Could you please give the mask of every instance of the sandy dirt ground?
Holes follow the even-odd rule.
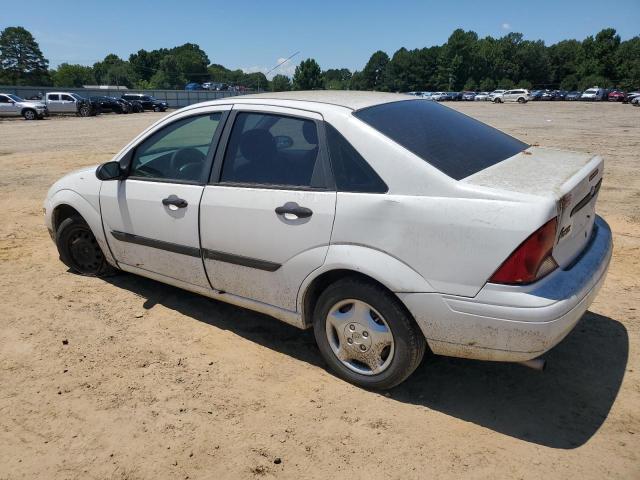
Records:
[[[606,175],[597,208],[614,230],[615,252],[605,287],[577,328],[547,356],[550,365],[544,374],[520,366],[435,357],[428,358],[408,381],[386,395],[368,392],[338,380],[324,369],[310,331],[301,331],[264,316],[191,294],[147,279],[125,274],[106,279],[84,278],[66,271],[43,224],[42,202],[49,186],[67,171],[105,161],[161,114],[105,115],[95,118],[56,118],[44,121],[0,120],[0,452],[0,479],[399,478],[640,479],[640,278],[640,109],[621,104],[531,103],[523,106],[482,103],[454,103],[454,107],[532,143],[602,154],[606,160]]]

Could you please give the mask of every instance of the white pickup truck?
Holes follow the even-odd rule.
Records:
[[[48,115],[48,111],[46,105],[39,101],[27,101],[16,95],[0,93],[0,116],[22,116],[27,120],[33,120],[41,118]]]

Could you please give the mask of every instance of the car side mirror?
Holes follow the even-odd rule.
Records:
[[[113,180],[119,180],[124,178],[124,173],[120,167],[119,162],[113,161],[109,161],[98,166],[96,170],[96,177],[100,180],[104,181]]]

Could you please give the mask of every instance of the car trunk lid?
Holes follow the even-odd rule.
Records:
[[[590,239],[595,219],[595,205],[603,174],[603,161],[601,157],[577,152],[569,152],[540,147],[532,147],[514,156],[466,178],[462,182],[480,186],[549,198],[556,202],[558,222],[553,257],[561,268],[567,267],[582,251]]]

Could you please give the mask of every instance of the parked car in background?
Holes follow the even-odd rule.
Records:
[[[446,92],[434,92],[430,95],[430,99],[437,101],[443,101],[447,99],[448,95]]]
[[[544,90],[534,90],[530,92],[530,100],[533,101],[537,101],[541,100],[544,93]]]
[[[548,90],[546,90],[542,92],[542,95],[540,99],[544,101],[552,101],[555,99],[555,95],[554,91]]]
[[[522,104],[529,102],[529,91],[525,89],[515,89],[513,90],[508,90],[503,93],[501,97],[501,102],[516,102]]]
[[[50,114],[75,114],[84,117],[94,116],[99,114],[101,110],[99,104],[83,97],[76,93],[64,92],[47,92],[44,96],[43,100]]]
[[[592,101],[599,101],[603,100],[605,93],[604,89],[597,87],[593,87],[584,91],[581,97],[581,100]]]
[[[630,103],[634,106],[640,106],[640,94],[639,96],[634,96]]]
[[[128,102],[120,98],[105,96],[94,96],[89,99],[97,104],[98,104],[102,112],[111,112],[121,114],[125,114],[131,112],[131,104]]]
[[[489,99],[490,93],[488,92],[480,92],[476,94],[474,98],[474,101],[488,101]]]
[[[476,92],[470,91],[466,91],[462,93],[462,100],[467,101],[473,101],[477,95]]]
[[[0,93],[0,116],[4,117],[21,116],[26,120],[32,120],[41,119],[49,114],[46,105],[40,101],[27,101],[16,95],[10,94]]]
[[[566,96],[565,99],[565,100],[569,101],[573,101],[580,100],[582,95],[582,92],[580,91],[569,91]]]
[[[185,90],[204,90],[203,85],[200,84],[195,82],[191,82],[193,83],[189,83],[185,86]]]
[[[502,100],[502,95],[507,91],[504,89],[496,89],[490,93],[489,98],[488,100],[493,102],[496,103],[500,103]]]
[[[564,101],[568,92],[564,90],[555,90],[554,93],[554,101]]]
[[[175,112],[144,131],[109,162],[69,174],[52,185],[45,200],[45,221],[63,262],[74,272],[97,277],[119,269],[270,315],[300,328],[312,327],[319,350],[329,367],[342,379],[370,389],[388,389],[404,381],[419,365],[425,352],[483,360],[543,365],[539,357],[559,343],[579,322],[605,280],[612,250],[611,229],[595,211],[605,166],[601,156],[531,146],[453,109],[404,95],[364,92],[311,91],[271,93],[195,104]]]
[[[167,102],[161,101],[150,95],[142,94],[131,93],[127,93],[120,96],[125,100],[132,102],[137,101],[141,105],[144,110],[152,110],[158,112],[163,112],[167,110],[168,106]]]
[[[624,102],[626,98],[626,96],[624,92],[619,90],[613,90],[608,93],[607,98],[608,101],[617,102]]]
[[[635,98],[639,96],[640,96],[640,91],[633,91],[627,93],[623,101],[623,103],[631,103],[633,100]]]

